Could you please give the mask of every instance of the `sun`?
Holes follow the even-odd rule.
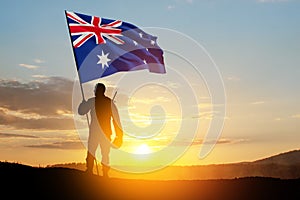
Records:
[[[148,154],[152,152],[150,148],[147,144],[142,144],[136,148],[134,152],[136,154]]]

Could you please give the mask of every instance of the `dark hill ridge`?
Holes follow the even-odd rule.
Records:
[[[253,163],[258,164],[272,164],[289,165],[300,165],[300,150],[295,150],[291,151],[283,153],[277,155],[262,159],[258,160]]]
[[[85,174],[83,171],[73,169],[61,168],[38,168],[17,164],[1,162],[0,165],[1,189],[1,195],[7,199],[15,199],[19,198],[26,199],[120,199],[124,200],[129,199],[152,199],[158,200],[163,199],[170,199],[174,200],[179,199],[187,200],[200,199],[252,199],[300,199],[300,179],[285,180],[270,178],[252,177],[227,180],[213,180],[191,181],[184,180],[162,181],[138,180],[131,180],[111,178],[112,179],[105,179],[99,176]]]

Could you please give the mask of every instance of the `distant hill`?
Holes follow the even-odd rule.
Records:
[[[300,165],[300,150],[295,150],[291,151],[283,153],[273,156],[259,160],[258,160],[253,163],[258,164],[269,164],[286,165]]]
[[[285,179],[296,179],[300,178],[300,150],[295,150],[293,151],[287,152],[267,158],[259,160],[252,162],[248,162],[228,164],[209,165],[195,166],[170,166],[160,170],[151,173],[141,174],[130,174],[114,170],[111,170],[110,175],[114,177],[130,179],[162,180],[196,180],[219,179],[229,179],[247,177],[267,177]],[[49,166],[47,167],[61,167],[81,170],[84,171],[85,169],[85,163],[70,163],[68,164],[60,164]],[[98,167],[101,169],[101,166]],[[96,170],[93,171],[96,173]]]
[[[27,166],[15,163],[0,162],[1,192],[2,199],[83,199],[87,200],[98,199],[130,200],[141,199],[145,200],[152,199],[158,200],[165,199],[180,200],[209,199],[213,200],[226,199],[234,200],[261,199],[270,199],[274,200],[279,199],[300,199],[300,179],[296,179],[284,180],[272,178],[251,177],[227,180],[209,180],[193,181],[183,180],[161,181],[139,180],[132,180],[115,178],[105,179],[100,176],[86,174],[82,171],[73,169],[63,168],[39,168]]]

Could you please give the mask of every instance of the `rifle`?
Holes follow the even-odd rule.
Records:
[[[118,90],[119,89],[117,89],[112,99],[113,102],[116,102],[114,100],[117,94]]]

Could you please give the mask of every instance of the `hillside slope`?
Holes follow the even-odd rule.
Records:
[[[101,177],[93,175],[88,175],[81,171],[72,169],[60,168],[37,168],[21,165],[9,163],[0,163],[1,191],[1,195],[9,199],[14,199],[18,198],[27,199],[120,199],[124,200],[129,199],[158,199],[182,199],[186,200],[201,199],[296,199],[300,199],[300,179],[288,180],[284,180],[269,178],[261,178],[257,177],[227,180],[184,181],[157,181],[114,179],[105,179]]]
[[[294,150],[292,151],[286,152],[266,158],[258,160],[252,163],[259,164],[270,164],[287,165],[300,165],[300,150]]]

